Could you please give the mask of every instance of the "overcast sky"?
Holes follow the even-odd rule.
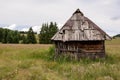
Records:
[[[18,30],[24,30],[24,31],[28,30],[29,27],[33,26],[34,31],[39,31],[41,27],[41,24],[45,22],[51,22],[49,21],[57,22],[59,27],[60,28],[72,15],[74,11],[78,8],[83,12],[85,16],[92,20],[94,22],[101,28],[106,31],[109,35],[114,35],[119,33],[120,35],[120,0],[0,0],[0,27],[9,28],[9,29]]]

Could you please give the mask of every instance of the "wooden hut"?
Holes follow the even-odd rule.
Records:
[[[93,22],[88,18],[84,16],[84,15],[78,8],[73,14],[72,16],[64,25],[51,39],[53,42],[54,40],[55,46],[55,52],[56,56],[60,54],[65,54],[65,55],[67,54],[71,55],[71,56],[76,58],[79,59],[82,57],[96,58],[99,57],[99,58],[101,57],[105,57],[105,40],[109,40],[112,38],[108,35]]]

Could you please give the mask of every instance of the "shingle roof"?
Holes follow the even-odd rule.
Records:
[[[78,8],[73,14],[72,16],[59,31],[51,38],[51,40],[56,41],[85,41],[92,40],[90,41],[95,40],[107,40],[112,38],[108,35],[101,29],[96,24],[86,17],[84,15]]]

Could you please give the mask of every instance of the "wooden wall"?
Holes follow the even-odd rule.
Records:
[[[56,56],[60,55],[61,54],[65,55],[68,54],[73,57],[79,59],[85,57],[91,58],[95,58],[100,57],[98,58],[103,57],[105,57],[105,52],[104,41],[72,41],[66,42],[56,41],[55,44],[55,50]]]

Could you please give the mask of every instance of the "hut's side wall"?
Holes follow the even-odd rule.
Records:
[[[82,57],[91,57],[89,58],[103,57],[105,56],[105,52],[104,41],[81,41],[75,42],[77,41],[73,42],[75,41],[65,42],[64,42],[59,41],[55,42],[55,44],[56,50],[55,48],[56,55],[65,54],[69,54],[73,56],[78,58],[78,59]]]

